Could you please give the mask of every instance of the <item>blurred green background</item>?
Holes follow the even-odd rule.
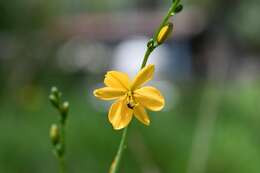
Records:
[[[92,96],[93,89],[102,86],[105,71],[113,69],[135,74],[140,66],[146,43],[170,5],[170,0],[106,0],[22,0],[2,0],[0,4],[0,173],[58,173],[57,162],[52,153],[49,138],[49,126],[58,120],[58,114],[50,105],[48,97],[51,86],[55,85],[63,92],[64,98],[70,102],[70,111],[67,129],[67,156],[68,172],[73,173],[89,172],[94,173],[107,172],[118,146],[122,131],[114,131],[106,118],[109,104],[98,100]],[[260,173],[260,138],[259,134],[260,110],[260,22],[259,17],[260,5],[258,0],[217,1],[203,0],[183,0],[184,10],[174,18],[174,33],[167,43],[155,51],[148,63],[156,63],[156,75],[152,84],[158,87],[166,97],[166,106],[163,112],[150,112],[151,124],[148,128],[135,120],[131,123],[128,136],[128,147],[123,157],[120,169],[121,173],[131,173],[135,172],[152,173]]]

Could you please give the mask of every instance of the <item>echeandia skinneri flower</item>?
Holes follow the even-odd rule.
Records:
[[[148,65],[139,71],[135,78],[131,81],[127,74],[121,72],[115,71],[108,71],[105,76],[104,83],[106,87],[94,90],[94,95],[98,98],[104,100],[116,100],[111,106],[108,114],[108,118],[114,129],[118,130],[127,127],[131,120],[133,116],[137,118],[140,122],[146,125],[150,125],[150,120],[145,108],[154,111],[160,111],[164,106],[165,102],[164,98],[158,89],[154,87],[150,86],[143,86],[146,82],[150,81],[153,77],[154,71],[154,65]]]

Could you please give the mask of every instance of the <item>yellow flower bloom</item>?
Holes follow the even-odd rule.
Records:
[[[140,121],[145,125],[149,125],[150,121],[149,117],[146,112],[145,108],[154,111],[158,111],[163,108],[165,103],[164,99],[159,90],[153,87],[149,86],[141,86],[153,78],[154,70],[154,65],[149,65],[144,68],[138,72],[137,76],[131,82],[127,74],[121,72],[115,71],[109,71],[105,76],[104,82],[106,87],[94,90],[94,95],[98,98],[104,100],[111,100],[116,99],[116,102],[112,104],[109,111],[108,118],[114,129],[118,130],[124,128],[129,124],[131,120],[133,115]]]

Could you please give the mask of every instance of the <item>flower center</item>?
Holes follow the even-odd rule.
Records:
[[[127,104],[128,108],[133,109],[137,104],[134,99],[133,95],[131,91],[130,90],[127,94]]]

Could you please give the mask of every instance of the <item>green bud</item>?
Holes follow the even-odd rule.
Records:
[[[52,94],[50,94],[49,97],[49,99],[53,106],[57,108],[59,107],[59,102],[56,96]]]
[[[181,12],[183,9],[183,5],[179,4],[175,9],[174,12],[177,13]]]
[[[148,41],[147,46],[149,49],[155,48],[154,47],[154,40],[152,38]]]
[[[61,93],[58,89],[58,88],[54,86],[51,88],[51,93],[55,96],[56,96],[58,100],[60,98],[62,94]]]
[[[59,144],[55,147],[56,149],[56,153],[58,156],[59,157],[63,156],[64,154],[64,149],[62,145],[60,144]]]
[[[53,86],[51,89],[51,93],[55,95],[59,93],[59,91],[57,87]]]
[[[63,119],[66,119],[67,114],[69,110],[69,103],[70,102],[67,101],[63,102],[63,103],[60,108],[60,109],[62,116]]]
[[[52,124],[50,128],[49,136],[51,141],[54,146],[58,144],[59,142],[60,134],[59,133],[59,129],[57,124]]]

